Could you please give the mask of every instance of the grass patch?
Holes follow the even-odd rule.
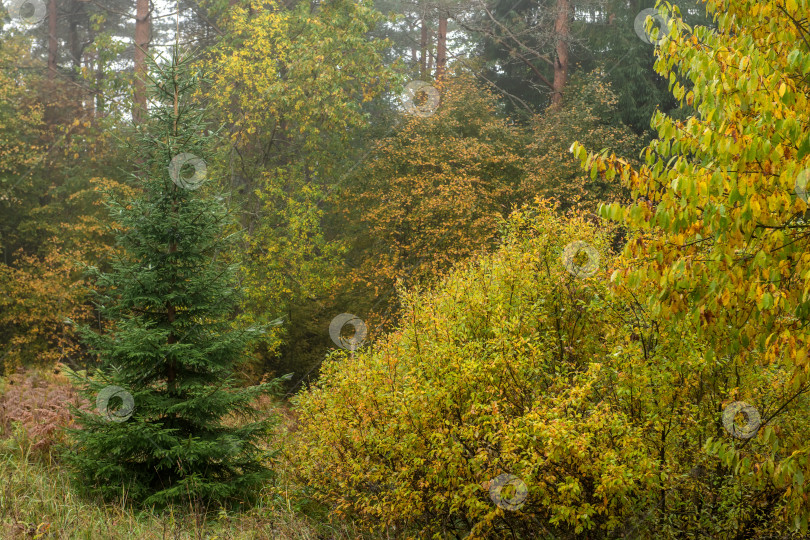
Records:
[[[8,379],[0,380],[0,404],[10,411],[9,397],[15,396],[15,409],[24,409],[26,414],[6,415],[0,425],[0,510],[0,539],[40,538],[89,539],[123,538],[140,540],[153,539],[336,539],[380,538],[366,535],[351,522],[335,520],[327,508],[309,500],[301,487],[293,482],[292,465],[283,459],[276,464],[277,479],[263,490],[259,504],[241,513],[214,513],[191,507],[175,507],[160,511],[142,510],[131,506],[124,491],[114,504],[80,497],[71,486],[68,472],[60,462],[52,444],[43,444],[43,432],[50,438],[60,439],[59,430],[49,429],[46,433],[38,428],[41,419],[26,412],[42,408],[43,383],[41,377],[32,377],[28,373],[24,381],[39,381],[35,388],[29,386],[17,395],[10,389],[25,383],[20,375],[11,386]],[[284,425],[280,426],[275,444],[283,444],[292,421],[289,415],[283,413]],[[259,405],[261,409],[285,407],[265,401]],[[17,398],[24,400],[23,396],[30,396],[30,404],[20,404]],[[52,376],[45,375],[49,383],[62,384]]]

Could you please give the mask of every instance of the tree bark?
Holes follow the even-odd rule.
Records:
[[[104,68],[100,51],[96,51],[96,111],[99,115],[104,112],[105,104],[103,93],[104,72]]]
[[[424,16],[421,21],[421,37],[420,42],[421,64],[421,78],[424,79],[427,77],[427,51],[428,35],[427,22]]]
[[[173,78],[173,105],[174,119],[172,129],[172,137],[175,141],[179,139],[178,123],[179,117],[179,92],[176,71]],[[166,375],[167,377],[167,389],[170,394],[174,394],[176,390],[177,367],[175,359],[173,359],[168,362]],[[171,326],[175,322],[176,314],[176,307],[170,302],[166,301],[167,315],[167,320]],[[178,251],[178,244],[174,238],[169,242],[168,251],[169,255]],[[167,341],[169,345],[177,343],[178,339],[172,328]],[[172,203],[172,213],[178,214],[178,205],[176,199]],[[181,171],[178,170],[178,176]]]
[[[81,67],[81,47],[79,42],[78,29],[79,26],[75,10],[69,14],[70,21],[69,28],[69,48],[73,70],[70,75],[73,80],[76,80],[77,74]]]
[[[441,79],[444,75],[446,68],[446,59],[447,43],[446,39],[448,19],[446,14],[441,14],[439,18],[438,28],[437,43],[436,79],[437,80]]]
[[[428,45],[427,51],[428,59],[427,70],[427,74],[433,73],[434,61],[434,54],[432,44],[432,38],[433,40],[432,31],[428,28],[428,37],[427,41]]]
[[[146,63],[151,26],[151,17],[149,9],[149,0],[136,0],[135,39],[134,64],[135,67],[134,72],[135,76],[132,115],[134,124],[138,124],[144,121],[146,117],[146,76],[147,74]]]
[[[569,65],[569,53],[568,46],[570,35],[569,17],[570,11],[570,5],[569,0],[557,0],[557,8],[555,24],[556,56],[554,67],[554,76],[551,101],[553,108],[558,108],[562,105],[564,88],[567,81]]]
[[[48,43],[48,77],[51,81],[55,78],[57,66],[58,43],[56,35],[57,35],[57,9],[56,0],[49,0],[48,7],[48,26],[49,30]]]

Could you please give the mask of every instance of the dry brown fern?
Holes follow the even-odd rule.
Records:
[[[73,424],[74,418],[69,409],[70,404],[86,410],[89,406],[82,402],[67,378],[61,375],[58,367],[48,374],[38,370],[27,370],[20,368],[13,374],[4,379],[0,388],[0,438],[19,437],[21,442],[30,450],[30,454],[36,457],[48,457],[53,445],[64,440],[63,428]],[[19,425],[18,429],[14,429],[15,424]]]

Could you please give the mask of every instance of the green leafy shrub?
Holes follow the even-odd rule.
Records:
[[[567,242],[583,239],[593,244],[605,260],[605,235],[583,220],[562,221],[546,206],[536,218],[519,213],[511,220],[504,248],[466,268],[459,269],[437,290],[406,294],[403,326],[378,345],[351,358],[336,355],[325,364],[320,384],[298,399],[300,422],[295,452],[301,465],[301,474],[316,496],[334,502],[340,509],[380,523],[418,524],[422,534],[453,530],[483,535],[505,525],[529,535],[537,518],[587,522],[587,514],[615,507],[636,482],[625,477],[646,478],[654,469],[654,462],[643,450],[625,417],[589,405],[600,371],[592,359],[599,357],[605,334],[598,298],[607,294],[603,279],[576,280],[559,261]],[[520,514],[509,514],[491,502],[488,492],[490,482],[504,472],[518,477],[529,486],[529,496]],[[593,495],[577,501],[585,479]],[[602,491],[614,495],[602,503]]]
[[[687,321],[666,324],[652,316],[645,302],[651,286],[639,281],[632,290],[612,285],[610,275],[627,270],[607,253],[609,233],[579,218],[562,219],[543,203],[534,215],[516,213],[506,225],[504,245],[495,253],[456,270],[434,290],[407,292],[401,327],[367,350],[334,354],[325,364],[320,383],[296,398],[299,425],[289,451],[313,497],[373,528],[394,527],[406,537],[441,538],[449,533],[468,538],[672,538],[701,531],[715,538],[737,533],[747,538],[786,532],[795,525],[790,517],[803,496],[787,489],[787,475],[800,470],[804,455],[796,453],[808,431],[801,419],[809,404],[803,395],[795,397],[791,411],[775,411],[770,404],[782,402],[784,371],[778,364],[757,370],[730,359],[711,358]],[[736,399],[756,405],[763,422],[755,437],[735,439],[722,423],[722,410]],[[595,275],[575,277],[563,263],[567,245],[587,241],[599,255],[600,265]],[[774,432],[789,434],[777,446]],[[573,263],[587,265],[578,255]]]

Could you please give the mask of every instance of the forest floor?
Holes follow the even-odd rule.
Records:
[[[170,509],[159,512],[136,510],[128,503],[125,492],[115,503],[88,500],[79,496],[71,486],[68,471],[60,465],[52,452],[40,452],[24,427],[19,425],[0,434],[0,539],[122,539],[135,540],[158,539],[276,539],[283,540],[328,539],[333,540],[371,538],[358,530],[349,522],[339,522],[330,517],[326,509],[308,501],[294,482],[291,464],[282,456],[275,465],[276,480],[263,491],[259,504],[247,511],[239,513],[220,513],[205,519],[202,513],[188,509]],[[274,444],[282,444],[295,425],[287,407],[268,406],[279,413],[282,421]]]
[[[188,509],[177,511],[170,509],[162,512],[138,511],[127,504],[125,495],[115,504],[84,500],[71,488],[67,471],[57,464],[31,460],[26,446],[15,446],[15,438],[0,439],[0,539],[40,538],[45,539],[207,539],[297,539],[348,539],[367,538],[350,523],[334,523],[320,508],[305,508],[293,497],[283,495],[299,489],[288,483],[287,470],[280,469],[277,483],[265,493],[257,506],[243,513],[224,513],[203,520],[202,514]]]

